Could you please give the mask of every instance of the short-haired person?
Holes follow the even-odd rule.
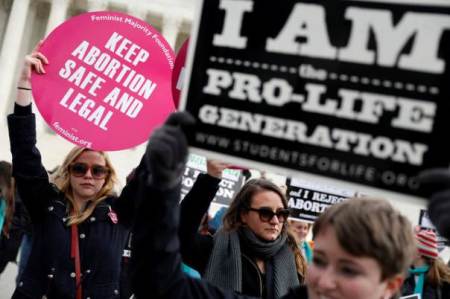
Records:
[[[186,197],[181,204],[181,211],[180,236],[183,260],[191,267],[200,272],[204,279],[219,287],[235,291],[242,294],[265,298],[279,298],[288,293],[289,289],[300,285],[303,280],[306,267],[306,263],[300,251],[292,234],[288,234],[287,221],[289,214],[287,200],[279,187],[267,179],[251,179],[236,193],[223,219],[223,227],[212,236],[199,234],[196,228],[200,225],[201,217],[207,210],[214,196],[216,190],[206,193],[207,188],[202,186],[217,186],[221,179],[208,178],[203,175],[198,177],[196,184],[200,192],[191,191],[190,197]],[[202,185],[197,182],[206,181]],[[198,196],[191,196],[196,192]]]
[[[313,223],[309,223],[304,221],[293,220],[289,221],[291,231],[293,232],[296,238],[299,247],[301,251],[307,262],[309,264],[312,260],[313,253],[312,248],[308,241],[306,240],[307,236],[309,233]]]
[[[319,218],[313,230],[315,244],[314,259],[307,272],[306,285],[291,289],[284,299],[322,299],[326,298],[341,299],[386,299],[397,298],[402,283],[415,251],[415,246],[412,228],[408,220],[383,200],[351,199],[328,208]],[[249,298],[244,295],[217,287],[204,280],[197,280],[186,277],[181,270],[181,259],[178,234],[179,216],[177,207],[180,193],[180,181],[183,169],[175,166],[184,164],[187,152],[187,143],[183,130],[185,124],[192,122],[192,117],[186,113],[178,113],[171,116],[166,124],[155,132],[149,140],[147,162],[153,177],[149,180],[139,182],[143,188],[134,230],[134,243],[135,253],[131,260],[134,266],[133,287],[137,298],[164,298],[200,299],[205,298]],[[152,218],[144,211],[152,207]],[[165,163],[160,162],[163,156],[167,159]]]
[[[416,232],[417,248],[417,252],[413,263],[409,271],[409,276],[403,285],[402,292],[403,296],[415,294],[420,294],[422,299],[439,299],[450,298],[450,269],[439,257],[436,234],[430,230],[421,230]]]
[[[29,212],[33,228],[31,252],[26,266],[12,298],[53,298],[57,299],[74,298],[119,298],[119,278],[121,257],[134,214],[134,206],[131,183],[125,188],[120,197],[116,197],[113,190],[116,180],[116,174],[110,160],[105,152],[76,147],[69,152],[60,168],[54,185],[50,181],[46,171],[42,164],[40,154],[36,146],[35,118],[31,111],[32,98],[30,77],[33,70],[40,74],[45,73],[46,57],[38,51],[39,44],[33,52],[25,57],[24,65],[18,83],[18,92],[13,114],[8,116],[9,131],[13,161],[13,174],[16,180],[18,191]]]

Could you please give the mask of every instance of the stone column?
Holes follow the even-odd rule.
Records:
[[[174,50],[175,50],[176,39],[181,25],[181,20],[177,19],[172,16],[168,15],[170,16],[165,16],[163,17],[162,28],[162,34],[167,41]]]
[[[89,12],[100,11],[106,10],[108,6],[108,0],[87,0],[87,7]]]
[[[13,85],[15,79],[16,69],[18,65],[20,48],[27,18],[27,14],[29,9],[30,0],[14,0],[11,10],[0,54],[0,115],[5,115],[8,111],[9,103],[14,100],[11,98]],[[0,120],[3,128],[5,120]]]
[[[129,14],[138,18],[145,21],[147,13],[147,8],[146,10],[143,4],[143,1],[137,0],[129,0],[128,2],[128,6],[127,10]]]
[[[51,8],[49,18],[47,23],[46,32],[45,36],[49,36],[48,35],[52,30],[65,21],[67,14],[68,9],[70,4],[70,0],[52,0],[51,3]]]

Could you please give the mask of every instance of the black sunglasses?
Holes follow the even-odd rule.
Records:
[[[100,165],[88,165],[87,163],[83,163],[77,162],[79,163],[74,163],[70,164],[69,168],[69,172],[74,176],[76,177],[80,177],[84,176],[87,172],[89,169],[91,173],[91,174],[94,179],[103,179],[108,175],[110,171],[107,167]]]
[[[280,209],[275,212],[271,209],[267,207],[262,207],[258,209],[253,208],[249,207],[248,210],[251,211],[257,212],[259,215],[260,220],[263,222],[268,222],[275,216],[277,216],[278,220],[280,223],[284,223],[287,219],[289,217],[290,211],[287,209]]]

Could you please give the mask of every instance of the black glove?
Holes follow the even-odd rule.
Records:
[[[161,190],[166,190],[175,187],[180,181],[185,168],[185,164],[188,151],[188,145],[186,137],[183,131],[186,127],[194,124],[195,120],[188,112],[176,112],[171,114],[163,126],[155,130],[149,140],[144,157],[149,171],[149,183],[153,186]]]
[[[439,233],[445,238],[450,239],[450,169],[444,168],[436,168],[434,169],[426,170],[420,173],[418,177],[421,191],[429,197],[430,199],[428,206],[428,213],[431,220]]]

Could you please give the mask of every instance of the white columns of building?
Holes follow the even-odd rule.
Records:
[[[128,7],[127,11],[132,15],[140,19],[146,21],[147,9],[144,8],[143,1],[139,0],[129,0],[128,3]]]
[[[100,11],[106,10],[108,6],[109,1],[107,0],[88,0],[87,3],[87,9],[89,12]]]
[[[20,37],[22,37],[25,28],[30,2],[30,0],[14,0],[11,10],[0,54],[0,115],[6,115],[9,104],[12,100],[11,98],[13,82],[15,79],[16,70],[19,60],[19,51],[22,41]],[[5,122],[2,119],[0,122]]]
[[[181,20],[169,15],[164,15],[166,16],[163,16],[162,28],[162,32],[161,32],[164,37],[173,49],[175,50],[175,47],[177,36],[180,30],[181,24]]]
[[[47,23],[46,32],[45,36],[49,36],[48,35],[52,30],[65,21],[67,14],[68,9],[71,1],[69,0],[52,0],[51,2],[51,6],[49,18]]]

